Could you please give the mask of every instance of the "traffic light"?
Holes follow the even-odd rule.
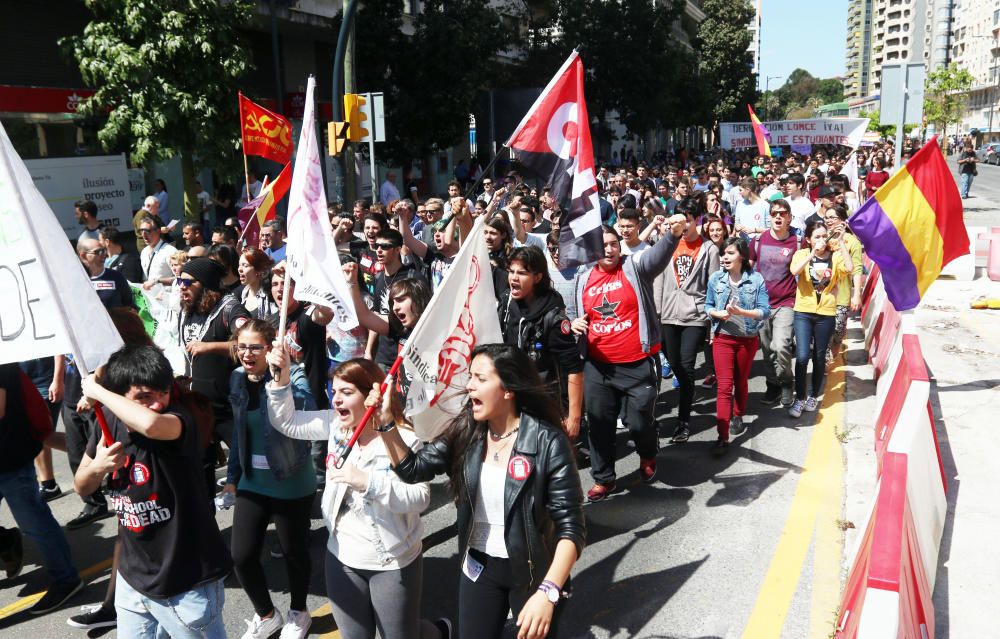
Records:
[[[344,94],[344,108],[346,121],[350,125],[348,131],[348,139],[352,142],[359,142],[366,138],[370,135],[365,123],[369,120],[368,115],[367,99],[363,95],[357,94]]]
[[[328,122],[328,142],[329,154],[332,156],[337,156],[342,152],[347,140],[348,133],[350,126],[347,122]]]

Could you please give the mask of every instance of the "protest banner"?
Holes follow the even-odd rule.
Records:
[[[0,124],[0,301],[0,363],[15,362],[53,355],[73,353],[78,367],[84,375],[106,362],[109,356],[124,344],[52,210],[36,186],[26,166],[14,149],[4,129]]]
[[[313,93],[316,79],[310,75],[307,86],[307,96],[302,128],[291,181],[287,220],[286,257],[288,272],[296,285],[294,296],[296,300],[315,303],[333,310],[339,326],[346,331],[358,326],[358,322],[350,293],[341,266],[328,215],[316,133]],[[279,334],[284,335],[285,309],[283,304]],[[288,300],[288,279],[283,302]]]
[[[857,149],[870,121],[866,118],[817,118],[815,119],[789,120],[762,123],[770,133],[769,143],[772,148],[777,146],[810,145],[842,145]],[[757,147],[753,124],[749,122],[720,123],[720,147],[725,150],[739,150]]]
[[[104,156],[36,159],[23,162],[35,185],[55,215],[64,233],[63,238],[77,239],[82,229],[75,217],[75,201],[90,200],[96,204],[98,211],[97,217],[102,226],[109,226],[127,232],[132,230],[132,212],[142,206],[133,207],[129,174],[123,154]]]

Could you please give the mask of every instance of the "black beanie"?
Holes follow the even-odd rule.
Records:
[[[207,257],[199,257],[190,260],[183,265],[182,272],[193,276],[205,289],[215,291],[220,291],[224,270],[221,264]]]

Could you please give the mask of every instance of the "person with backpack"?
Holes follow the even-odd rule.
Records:
[[[0,562],[8,579],[18,576],[23,566],[23,549],[22,532],[38,546],[51,582],[44,595],[27,611],[33,615],[44,614],[56,609],[83,589],[83,583],[73,562],[71,551],[65,535],[39,491],[33,460],[43,448],[43,442],[54,429],[49,410],[31,380],[16,363],[0,364],[0,451],[0,500],[6,502],[18,525],[15,529],[0,528]]]
[[[572,441],[579,436],[583,407],[583,365],[562,296],[553,289],[545,256],[539,248],[532,246],[515,248],[509,259],[508,274],[509,290],[502,292],[498,309],[504,343],[521,349],[533,360],[543,381],[554,385],[562,402],[564,414],[564,428]]]

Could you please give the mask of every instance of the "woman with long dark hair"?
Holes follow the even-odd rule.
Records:
[[[753,270],[749,260],[749,249],[743,237],[735,236],[724,241],[721,261],[722,269],[710,277],[706,295],[705,309],[711,319],[712,348],[718,387],[716,420],[718,439],[713,449],[714,454],[721,455],[728,449],[730,432],[737,437],[746,430],[743,421],[748,395],[748,383],[751,365],[759,345],[758,331],[770,313],[767,290],[762,276]]]
[[[515,615],[519,639],[535,639],[554,635],[569,587],[569,575],[585,544],[585,524],[582,508],[582,491],[571,444],[559,425],[560,415],[555,398],[542,382],[526,353],[510,345],[492,344],[477,346],[471,354],[467,405],[438,439],[414,451],[390,422],[378,430],[398,476],[406,482],[425,482],[440,474],[447,474],[458,510],[459,543],[464,565],[459,590],[459,637],[485,639],[501,637],[509,610]],[[378,403],[377,389],[373,389],[368,404]]]
[[[357,449],[340,468],[327,461],[327,486],[322,499],[323,518],[330,532],[325,555],[325,571],[327,591],[339,631],[345,639],[374,639],[376,632],[388,639],[423,639],[450,635],[450,621],[439,620],[437,629],[420,619],[422,584],[422,526],[420,514],[430,503],[430,486],[426,483],[406,484],[389,469],[392,452],[372,428],[364,428],[356,444]],[[328,450],[338,450],[348,440],[365,415],[367,395],[377,391],[385,373],[372,361],[364,359],[347,360],[334,371],[332,409],[307,412],[295,409],[289,382],[289,358],[284,346],[278,346],[268,356],[268,363],[279,372],[268,388],[268,410],[271,423],[286,436],[305,440],[328,439]],[[402,447],[419,447],[419,440],[404,424],[399,401],[388,401],[378,421],[393,429]]]
[[[248,247],[243,249],[238,262],[237,272],[242,289],[240,293],[240,301],[253,318],[265,319],[278,311],[278,307],[270,296],[268,276],[273,265],[272,259],[257,247]]]

